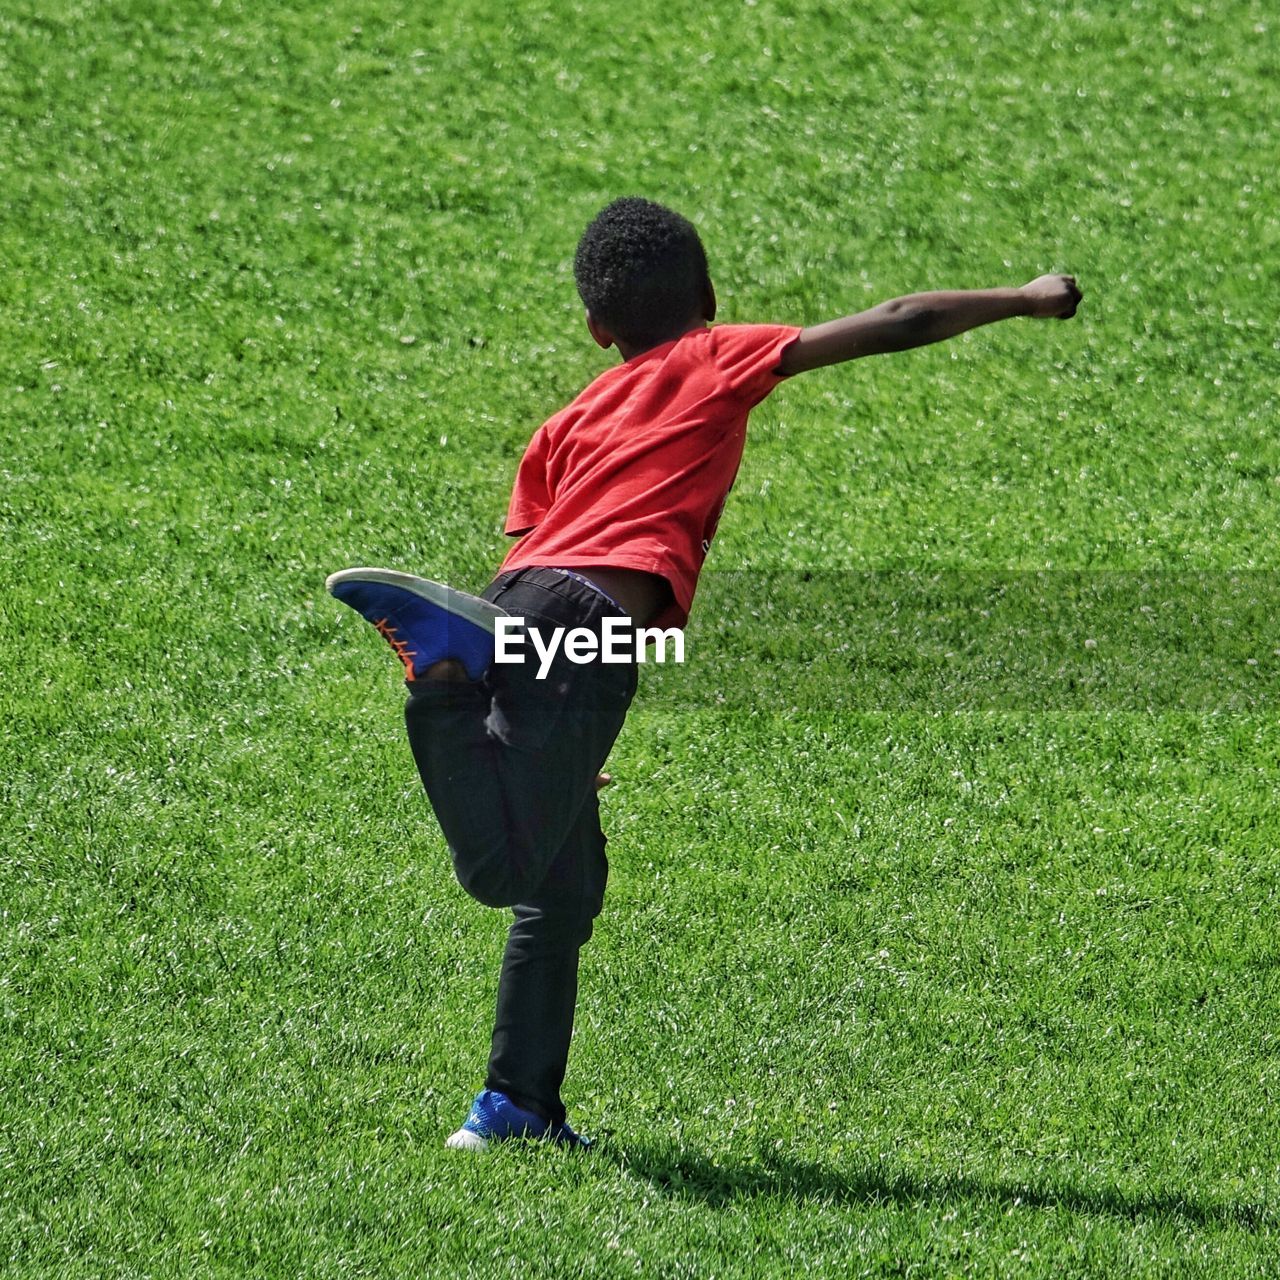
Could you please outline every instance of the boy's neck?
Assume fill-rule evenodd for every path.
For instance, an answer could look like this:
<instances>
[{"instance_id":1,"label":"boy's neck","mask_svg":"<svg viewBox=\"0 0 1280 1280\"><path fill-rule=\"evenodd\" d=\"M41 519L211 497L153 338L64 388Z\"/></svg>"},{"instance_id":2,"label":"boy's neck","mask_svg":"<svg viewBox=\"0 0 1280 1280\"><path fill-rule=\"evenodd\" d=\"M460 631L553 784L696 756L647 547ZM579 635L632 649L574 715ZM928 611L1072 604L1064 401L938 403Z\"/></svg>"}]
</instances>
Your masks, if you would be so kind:
<instances>
[{"instance_id":1,"label":"boy's neck","mask_svg":"<svg viewBox=\"0 0 1280 1280\"><path fill-rule=\"evenodd\" d=\"M682 328L655 342L638 344L634 345L615 338L615 344L624 361L628 361L651 350L676 340L688 333L706 327L707 322L700 318L692 321Z\"/></svg>"}]
</instances>

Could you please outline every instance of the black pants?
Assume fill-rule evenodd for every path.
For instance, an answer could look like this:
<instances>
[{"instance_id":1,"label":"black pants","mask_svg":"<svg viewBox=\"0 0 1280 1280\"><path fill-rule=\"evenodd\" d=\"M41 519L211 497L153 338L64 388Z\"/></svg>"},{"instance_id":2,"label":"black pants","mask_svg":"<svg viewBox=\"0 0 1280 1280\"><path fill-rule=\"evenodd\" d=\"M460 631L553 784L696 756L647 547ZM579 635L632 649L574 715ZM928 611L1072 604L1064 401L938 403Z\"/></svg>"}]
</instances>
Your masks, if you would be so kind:
<instances>
[{"instance_id":1,"label":"black pants","mask_svg":"<svg viewBox=\"0 0 1280 1280\"><path fill-rule=\"evenodd\" d=\"M457 878L466 891L485 905L513 909L498 989L497 1010L486 1085L556 1123L565 1119L560 1089L565 1073L577 994L579 954L602 907L607 875L606 840L600 826L595 780L620 730L636 686L635 662L573 664L561 651L544 679L536 679L540 661L528 639L522 665L494 664L479 683L410 682L406 718L409 741L425 788L450 849ZM553 627L586 628L599 635L605 617L625 616L605 595L555 569L530 569L502 575L482 594L549 640Z\"/></svg>"}]
</instances>

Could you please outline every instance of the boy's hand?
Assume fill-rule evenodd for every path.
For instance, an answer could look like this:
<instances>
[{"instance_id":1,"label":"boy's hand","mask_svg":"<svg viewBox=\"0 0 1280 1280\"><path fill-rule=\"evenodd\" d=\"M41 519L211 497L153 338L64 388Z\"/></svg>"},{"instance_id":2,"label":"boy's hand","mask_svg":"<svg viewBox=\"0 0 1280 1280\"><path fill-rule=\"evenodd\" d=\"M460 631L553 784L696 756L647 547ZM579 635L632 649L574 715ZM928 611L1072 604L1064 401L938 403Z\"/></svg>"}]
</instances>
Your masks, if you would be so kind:
<instances>
[{"instance_id":1,"label":"boy's hand","mask_svg":"<svg viewBox=\"0 0 1280 1280\"><path fill-rule=\"evenodd\" d=\"M1030 315L1035 318L1052 318L1065 319L1073 317L1083 296L1072 275L1043 275L1021 287L1021 292L1031 305Z\"/></svg>"}]
</instances>

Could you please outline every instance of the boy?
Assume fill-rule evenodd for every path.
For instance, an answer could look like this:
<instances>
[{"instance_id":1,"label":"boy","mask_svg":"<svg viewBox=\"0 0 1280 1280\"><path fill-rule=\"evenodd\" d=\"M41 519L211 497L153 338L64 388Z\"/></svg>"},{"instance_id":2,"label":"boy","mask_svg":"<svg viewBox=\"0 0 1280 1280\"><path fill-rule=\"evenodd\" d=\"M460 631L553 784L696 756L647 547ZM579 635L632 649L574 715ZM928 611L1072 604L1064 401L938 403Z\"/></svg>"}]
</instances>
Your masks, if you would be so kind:
<instances>
[{"instance_id":1,"label":"boy","mask_svg":"<svg viewBox=\"0 0 1280 1280\"><path fill-rule=\"evenodd\" d=\"M602 641L606 618L626 618L637 626L684 626L701 566L743 452L747 413L785 378L820 366L937 342L983 324L1018 316L1070 318L1082 296L1069 276L1042 276L1020 289L916 294L816 327L753 325L709 327L717 307L702 245L692 224L668 209L639 198L610 203L589 225L576 250L575 277L592 339L623 357L535 433L519 465L505 530L518 539L481 599L393 571L355 568L330 576L328 588L379 628L405 664L409 694L405 717L411 749L464 889L484 904L514 911L502 964L487 1084L448 1147L479 1149L514 1136L587 1146L568 1125L560 1096L576 1003L578 959L602 905L607 869L596 782L636 689L635 662L573 661L560 651L540 679L541 660L495 663L495 621L505 613L523 617L527 638L549 653L557 628L585 628Z\"/></svg>"}]
</instances>

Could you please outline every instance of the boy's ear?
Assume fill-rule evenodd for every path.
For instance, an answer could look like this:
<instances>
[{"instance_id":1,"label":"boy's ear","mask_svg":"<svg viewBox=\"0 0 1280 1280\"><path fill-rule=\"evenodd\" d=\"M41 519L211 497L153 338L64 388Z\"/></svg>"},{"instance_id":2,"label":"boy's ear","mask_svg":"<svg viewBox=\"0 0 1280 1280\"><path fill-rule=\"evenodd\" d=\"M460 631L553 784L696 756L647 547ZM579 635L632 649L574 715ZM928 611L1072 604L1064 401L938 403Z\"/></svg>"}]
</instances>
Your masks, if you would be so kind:
<instances>
[{"instance_id":1,"label":"boy's ear","mask_svg":"<svg viewBox=\"0 0 1280 1280\"><path fill-rule=\"evenodd\" d=\"M706 283L703 306L703 318L708 322L714 321L717 307L717 300L712 282L708 279Z\"/></svg>"},{"instance_id":2,"label":"boy's ear","mask_svg":"<svg viewBox=\"0 0 1280 1280\"><path fill-rule=\"evenodd\" d=\"M593 339L601 348L608 349L616 344L616 340L612 333L600 322L594 316L588 308L585 314L586 325Z\"/></svg>"}]
</instances>

